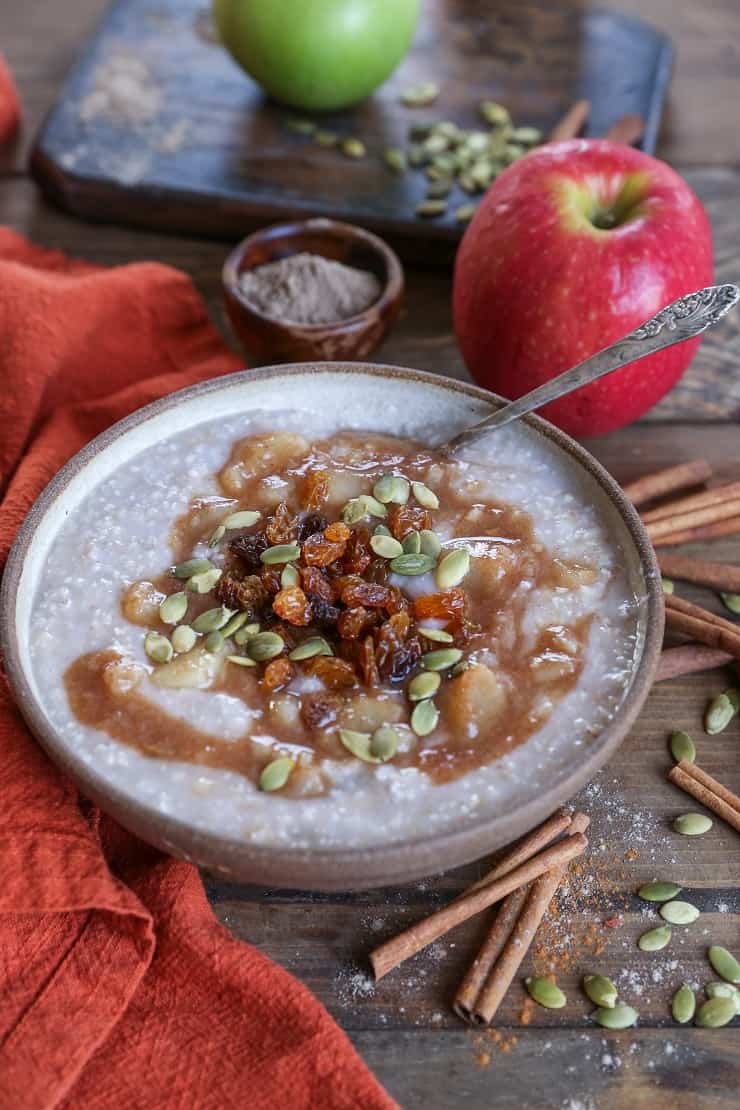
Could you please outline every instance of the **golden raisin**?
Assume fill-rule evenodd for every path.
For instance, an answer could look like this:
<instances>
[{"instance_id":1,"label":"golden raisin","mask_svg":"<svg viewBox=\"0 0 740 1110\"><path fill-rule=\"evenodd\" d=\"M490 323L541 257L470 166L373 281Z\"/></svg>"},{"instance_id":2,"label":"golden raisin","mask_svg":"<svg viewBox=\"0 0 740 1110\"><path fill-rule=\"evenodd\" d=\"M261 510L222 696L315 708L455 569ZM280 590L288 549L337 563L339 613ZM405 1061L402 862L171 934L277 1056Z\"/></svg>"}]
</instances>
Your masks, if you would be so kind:
<instances>
[{"instance_id":1,"label":"golden raisin","mask_svg":"<svg viewBox=\"0 0 740 1110\"><path fill-rule=\"evenodd\" d=\"M414 604L414 614L417 620L421 620L429 618L440 619L461 619L465 612L467 600L465 591L459 588L454 588L447 591L431 595L424 595L415 599Z\"/></svg>"},{"instance_id":2,"label":"golden raisin","mask_svg":"<svg viewBox=\"0 0 740 1110\"><path fill-rule=\"evenodd\" d=\"M429 511L423 508L410 505L402 505L394 504L389 507L387 522L393 536L400 541L413 531L421 531L431 528L432 519Z\"/></svg>"},{"instance_id":3,"label":"golden raisin","mask_svg":"<svg viewBox=\"0 0 740 1110\"><path fill-rule=\"evenodd\" d=\"M253 617L257 617L260 613L267 601L267 593L265 587L259 577L255 575L249 575L241 580L232 572L227 572L220 578L215 587L214 592L216 599L228 608L246 612Z\"/></svg>"},{"instance_id":4,"label":"golden raisin","mask_svg":"<svg viewBox=\"0 0 740 1110\"><path fill-rule=\"evenodd\" d=\"M352 582L342 588L341 599L350 609L362 606L369 608L385 607L388 603L392 596L390 587L368 582L361 581L359 582Z\"/></svg>"},{"instance_id":5,"label":"golden raisin","mask_svg":"<svg viewBox=\"0 0 740 1110\"><path fill-rule=\"evenodd\" d=\"M300 567L300 573L301 581L304 591L308 594L314 595L327 602L331 603L335 598L335 594L331 584L322 570L314 567Z\"/></svg>"},{"instance_id":6,"label":"golden raisin","mask_svg":"<svg viewBox=\"0 0 740 1110\"><path fill-rule=\"evenodd\" d=\"M262 679L264 686L270 690L276 690L288 684L293 676L294 671L293 666L289 659L285 655L272 660L266 665Z\"/></svg>"},{"instance_id":7,"label":"golden raisin","mask_svg":"<svg viewBox=\"0 0 740 1110\"><path fill-rule=\"evenodd\" d=\"M322 567L334 562L342 556L345 550L345 542L334 543L329 541L321 534L314 534L305 540L302 551L304 561L307 565Z\"/></svg>"},{"instance_id":8,"label":"golden raisin","mask_svg":"<svg viewBox=\"0 0 740 1110\"><path fill-rule=\"evenodd\" d=\"M340 613L337 623L337 629L339 634L343 639L356 640L377 622L377 614L363 607L345 609Z\"/></svg>"},{"instance_id":9,"label":"golden raisin","mask_svg":"<svg viewBox=\"0 0 740 1110\"><path fill-rule=\"evenodd\" d=\"M346 543L351 534L350 528L344 523L339 520L328 525L324 531L324 535L327 540L334 543Z\"/></svg>"},{"instance_id":10,"label":"golden raisin","mask_svg":"<svg viewBox=\"0 0 740 1110\"><path fill-rule=\"evenodd\" d=\"M360 654L360 665L364 682L368 687L372 687L380 685L380 677L375 654L375 644L372 636L367 636L362 644Z\"/></svg>"},{"instance_id":11,"label":"golden raisin","mask_svg":"<svg viewBox=\"0 0 740 1110\"><path fill-rule=\"evenodd\" d=\"M273 601L273 610L285 621L293 625L304 626L310 624L312 617L312 611L311 606L303 590L296 586L279 590Z\"/></svg>"},{"instance_id":12,"label":"golden raisin","mask_svg":"<svg viewBox=\"0 0 740 1110\"><path fill-rule=\"evenodd\" d=\"M363 574L375 557L370 544L371 532L363 525L353 530L347 544L342 560L343 569L349 574Z\"/></svg>"},{"instance_id":13,"label":"golden raisin","mask_svg":"<svg viewBox=\"0 0 740 1110\"><path fill-rule=\"evenodd\" d=\"M281 570L277 567L273 565L264 565L260 571L260 579L267 592L271 594L276 594L281 588Z\"/></svg>"},{"instance_id":14,"label":"golden raisin","mask_svg":"<svg viewBox=\"0 0 740 1110\"><path fill-rule=\"evenodd\" d=\"M295 540L297 532L297 521L285 502L280 502L277 506L274 513L267 520L264 532L267 539L271 545L284 544Z\"/></svg>"},{"instance_id":15,"label":"golden raisin","mask_svg":"<svg viewBox=\"0 0 740 1110\"><path fill-rule=\"evenodd\" d=\"M303 494L303 503L308 511L313 511L319 509L327 499L329 488L329 476L326 470L313 470L308 473L305 480Z\"/></svg>"},{"instance_id":16,"label":"golden raisin","mask_svg":"<svg viewBox=\"0 0 740 1110\"><path fill-rule=\"evenodd\" d=\"M357 684L357 678L354 669L349 662L331 656L318 656L304 661L303 666L306 673L319 678L329 690L339 689L352 687Z\"/></svg>"}]
</instances>

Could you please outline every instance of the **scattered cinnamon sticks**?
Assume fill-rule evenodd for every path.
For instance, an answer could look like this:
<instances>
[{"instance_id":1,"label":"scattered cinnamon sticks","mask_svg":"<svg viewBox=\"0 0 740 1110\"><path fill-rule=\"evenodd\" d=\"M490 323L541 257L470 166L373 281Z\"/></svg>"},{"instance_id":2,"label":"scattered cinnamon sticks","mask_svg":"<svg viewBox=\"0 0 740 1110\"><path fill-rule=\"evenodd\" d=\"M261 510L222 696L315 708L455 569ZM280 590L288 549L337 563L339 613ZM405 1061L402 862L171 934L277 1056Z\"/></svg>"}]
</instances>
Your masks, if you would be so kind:
<instances>
[{"instance_id":1,"label":"scattered cinnamon sticks","mask_svg":"<svg viewBox=\"0 0 740 1110\"><path fill-rule=\"evenodd\" d=\"M629 145L636 143L642 137L645 127L645 120L639 114L626 114L609 127L603 137L608 140Z\"/></svg>"},{"instance_id":2,"label":"scattered cinnamon sticks","mask_svg":"<svg viewBox=\"0 0 740 1110\"><path fill-rule=\"evenodd\" d=\"M646 531L654 544L662 543L675 542L675 535L684 532L694 533L701 527L712 526L719 522L740 518L740 497L725 500L715 501L705 506L674 514L646 524Z\"/></svg>"},{"instance_id":3,"label":"scattered cinnamon sticks","mask_svg":"<svg viewBox=\"0 0 740 1110\"><path fill-rule=\"evenodd\" d=\"M714 539L727 535L734 535L740 533L740 514L727 519L721 519L702 525L696 525L671 532L653 540L654 546L669 546Z\"/></svg>"},{"instance_id":4,"label":"scattered cinnamon sticks","mask_svg":"<svg viewBox=\"0 0 740 1110\"><path fill-rule=\"evenodd\" d=\"M666 594L665 599L665 607L666 625L709 647L722 650L735 658L740 658L740 627L702 608L674 595Z\"/></svg>"},{"instance_id":5,"label":"scattered cinnamon sticks","mask_svg":"<svg viewBox=\"0 0 740 1110\"><path fill-rule=\"evenodd\" d=\"M662 520L689 511L710 507L740 498L740 482L734 482L712 487L686 497L672 500L657 507L641 514L643 522L647 524Z\"/></svg>"},{"instance_id":6,"label":"scattered cinnamon sticks","mask_svg":"<svg viewBox=\"0 0 740 1110\"><path fill-rule=\"evenodd\" d=\"M624 492L635 506L640 506L664 496L702 484L712 476L712 468L705 459L696 459L688 462L678 464L644 476L634 482L623 486Z\"/></svg>"},{"instance_id":7,"label":"scattered cinnamon sticks","mask_svg":"<svg viewBox=\"0 0 740 1110\"><path fill-rule=\"evenodd\" d=\"M733 661L733 656L719 648L712 648L699 643L690 643L677 647L664 649L661 655L656 672L655 682L661 682L670 679L714 669L725 665Z\"/></svg>"},{"instance_id":8,"label":"scattered cinnamon sticks","mask_svg":"<svg viewBox=\"0 0 740 1110\"><path fill-rule=\"evenodd\" d=\"M574 138L579 134L587 119L590 111L590 104L588 100L583 99L575 102L558 123L553 128L548 137L548 141L555 142Z\"/></svg>"},{"instance_id":9,"label":"scattered cinnamon sticks","mask_svg":"<svg viewBox=\"0 0 740 1110\"><path fill-rule=\"evenodd\" d=\"M740 832L740 798L694 764L683 760L672 768L668 775L669 781L683 790L717 815L737 831Z\"/></svg>"},{"instance_id":10,"label":"scattered cinnamon sticks","mask_svg":"<svg viewBox=\"0 0 740 1110\"><path fill-rule=\"evenodd\" d=\"M740 593L740 566L701 560L675 553L661 551L656 554L661 571L669 577L708 587L713 590L731 593Z\"/></svg>"}]
</instances>

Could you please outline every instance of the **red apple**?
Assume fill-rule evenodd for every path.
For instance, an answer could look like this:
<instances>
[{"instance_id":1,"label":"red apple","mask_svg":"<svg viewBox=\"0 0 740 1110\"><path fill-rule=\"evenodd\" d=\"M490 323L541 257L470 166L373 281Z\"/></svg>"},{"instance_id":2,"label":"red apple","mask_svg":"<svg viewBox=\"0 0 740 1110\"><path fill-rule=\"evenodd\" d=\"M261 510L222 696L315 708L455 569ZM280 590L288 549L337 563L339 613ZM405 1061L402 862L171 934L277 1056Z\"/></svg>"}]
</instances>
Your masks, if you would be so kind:
<instances>
[{"instance_id":1,"label":"red apple","mask_svg":"<svg viewBox=\"0 0 740 1110\"><path fill-rule=\"evenodd\" d=\"M511 165L498 177L482 201L461 242L455 265L453 302L455 330L465 361L477 383L514 400L632 330L670 301L712 283L711 229L705 210L687 183L664 163L633 148L609 141L576 139L542 146ZM679 380L698 346L699 338L652 355L545 407L541 413L568 433L582 437L603 434L633 421L657 402Z\"/></svg>"}]
</instances>

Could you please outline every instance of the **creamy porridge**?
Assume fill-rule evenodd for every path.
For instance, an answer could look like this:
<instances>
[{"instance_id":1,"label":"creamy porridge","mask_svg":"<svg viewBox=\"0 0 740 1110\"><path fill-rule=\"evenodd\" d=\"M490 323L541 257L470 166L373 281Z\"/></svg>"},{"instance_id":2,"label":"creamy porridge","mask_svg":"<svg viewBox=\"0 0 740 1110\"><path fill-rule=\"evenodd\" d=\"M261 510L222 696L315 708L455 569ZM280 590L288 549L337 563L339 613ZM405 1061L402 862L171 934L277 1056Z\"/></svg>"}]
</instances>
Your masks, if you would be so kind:
<instances>
[{"instance_id":1,"label":"creamy porridge","mask_svg":"<svg viewBox=\"0 0 740 1110\"><path fill-rule=\"evenodd\" d=\"M418 441L314 425L309 435L300 413L244 415L177 434L127 462L89 494L61 529L44 569L32 622L32 664L51 719L86 760L133 797L202 828L260 843L357 846L409 838L456 827L465 817L490 814L525 788L545 786L554 769L575 761L614 714L623 697L633 658L638 607L600 513L534 436L517 426L497 432L485 454L451 461Z\"/></svg>"}]
</instances>

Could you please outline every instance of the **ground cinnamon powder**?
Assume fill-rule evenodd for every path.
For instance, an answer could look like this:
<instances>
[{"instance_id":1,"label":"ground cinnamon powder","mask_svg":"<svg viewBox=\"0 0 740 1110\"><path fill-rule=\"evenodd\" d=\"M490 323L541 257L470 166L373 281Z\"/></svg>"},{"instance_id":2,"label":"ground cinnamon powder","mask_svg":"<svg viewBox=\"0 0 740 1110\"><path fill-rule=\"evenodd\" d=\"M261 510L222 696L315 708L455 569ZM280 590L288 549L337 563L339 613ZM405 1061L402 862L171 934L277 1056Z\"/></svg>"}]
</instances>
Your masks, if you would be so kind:
<instances>
[{"instance_id":1,"label":"ground cinnamon powder","mask_svg":"<svg viewBox=\"0 0 740 1110\"><path fill-rule=\"evenodd\" d=\"M241 291L252 306L264 314L283 321L308 325L333 323L361 313L377 300L381 291L380 282L374 274L307 252L302 252L255 268L242 274L239 281Z\"/></svg>"}]
</instances>

